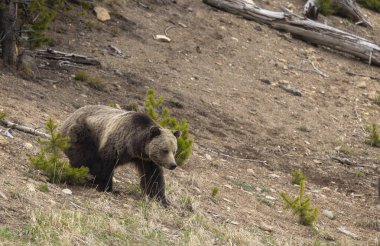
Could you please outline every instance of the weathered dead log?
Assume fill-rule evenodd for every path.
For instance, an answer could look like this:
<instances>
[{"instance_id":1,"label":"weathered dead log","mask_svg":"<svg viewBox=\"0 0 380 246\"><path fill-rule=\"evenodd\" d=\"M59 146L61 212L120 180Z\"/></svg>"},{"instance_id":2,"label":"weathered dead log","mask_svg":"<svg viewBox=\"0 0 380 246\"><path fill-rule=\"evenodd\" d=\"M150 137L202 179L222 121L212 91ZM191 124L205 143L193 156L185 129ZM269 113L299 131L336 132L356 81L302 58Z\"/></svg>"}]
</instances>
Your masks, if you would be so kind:
<instances>
[{"instance_id":1,"label":"weathered dead log","mask_svg":"<svg viewBox=\"0 0 380 246\"><path fill-rule=\"evenodd\" d=\"M373 27L372 25L364 16L358 9L356 4L355 1L351 0L334 0L329 7L333 13L350 19L358 24L361 24L368 27ZM318 2L317 0L307 0L305 5L304 6L304 15L309 18L315 20L317 19L318 15L321 11L321 7Z\"/></svg>"},{"instance_id":2,"label":"weathered dead log","mask_svg":"<svg viewBox=\"0 0 380 246\"><path fill-rule=\"evenodd\" d=\"M50 135L32 128L21 125L5 120L0 120L0 124L6 127L11 129L15 129L20 131L34 135L39 136L43 138L50 138Z\"/></svg>"},{"instance_id":3,"label":"weathered dead log","mask_svg":"<svg viewBox=\"0 0 380 246\"><path fill-rule=\"evenodd\" d=\"M67 53L59 51L57 51L49 48L47 49L39 50L36 55L39 57L43 57L49 59L55 60L66 61L79 64L90 65L100 66L101 64L98 60L94 58L72 53Z\"/></svg>"},{"instance_id":4,"label":"weathered dead log","mask_svg":"<svg viewBox=\"0 0 380 246\"><path fill-rule=\"evenodd\" d=\"M330 26L308 19L293 15L289 13L268 10L260 8L251 0L203 0L203 2L209 5L225 11L231 13L244 17L244 18L266 24L275 29L289 32L295 37L308 42L319 45L322 45L341 52L351 55L371 64L374 64L380 66L380 46L372 41L360 37Z\"/></svg>"}]
</instances>

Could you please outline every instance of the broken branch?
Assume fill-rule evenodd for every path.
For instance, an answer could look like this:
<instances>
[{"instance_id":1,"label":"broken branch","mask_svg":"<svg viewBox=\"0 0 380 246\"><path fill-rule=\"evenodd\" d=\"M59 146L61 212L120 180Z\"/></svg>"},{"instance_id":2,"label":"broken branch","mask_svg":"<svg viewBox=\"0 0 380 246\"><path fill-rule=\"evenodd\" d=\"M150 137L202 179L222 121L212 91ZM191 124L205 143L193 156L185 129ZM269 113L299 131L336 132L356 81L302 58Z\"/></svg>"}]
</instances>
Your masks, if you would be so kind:
<instances>
[{"instance_id":1,"label":"broken branch","mask_svg":"<svg viewBox=\"0 0 380 246\"><path fill-rule=\"evenodd\" d=\"M38 136L45 138L50 138L50 135L32 128L21 125L5 120L1 120L0 123L1 124L6 127L11 129L15 129L23 132L26 133Z\"/></svg>"}]
</instances>

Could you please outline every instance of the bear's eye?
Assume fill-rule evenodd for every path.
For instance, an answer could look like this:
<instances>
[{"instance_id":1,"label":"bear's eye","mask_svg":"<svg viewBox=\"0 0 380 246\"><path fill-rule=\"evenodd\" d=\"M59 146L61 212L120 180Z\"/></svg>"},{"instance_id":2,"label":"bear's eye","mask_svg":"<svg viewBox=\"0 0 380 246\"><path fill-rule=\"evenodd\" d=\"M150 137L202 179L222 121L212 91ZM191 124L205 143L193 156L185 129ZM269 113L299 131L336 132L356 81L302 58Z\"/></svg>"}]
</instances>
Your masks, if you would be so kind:
<instances>
[{"instance_id":1,"label":"bear's eye","mask_svg":"<svg viewBox=\"0 0 380 246\"><path fill-rule=\"evenodd\" d=\"M161 153L165 155L169 153L169 151L167 150L161 150Z\"/></svg>"}]
</instances>

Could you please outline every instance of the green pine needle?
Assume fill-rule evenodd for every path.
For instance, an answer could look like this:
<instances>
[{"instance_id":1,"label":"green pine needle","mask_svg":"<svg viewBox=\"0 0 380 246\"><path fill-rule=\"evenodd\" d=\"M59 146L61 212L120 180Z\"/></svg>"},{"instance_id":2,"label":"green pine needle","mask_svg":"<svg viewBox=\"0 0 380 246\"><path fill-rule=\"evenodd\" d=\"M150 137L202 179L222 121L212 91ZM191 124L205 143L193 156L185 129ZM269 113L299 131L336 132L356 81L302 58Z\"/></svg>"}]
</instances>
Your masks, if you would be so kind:
<instances>
[{"instance_id":1,"label":"green pine needle","mask_svg":"<svg viewBox=\"0 0 380 246\"><path fill-rule=\"evenodd\" d=\"M53 183L57 183L80 184L85 182L89 171L88 167L83 167L77 168L71 167L67 160L62 159L63 155L63 151L69 148L69 143L70 139L68 137L64 137L57 130L58 126L54 123L52 119L48 119L46 126L46 131L52 136L48 139L37 139L38 143L41 145L39 153L35 156L30 156L29 159L35 168L43 171L43 173L49 177L49 181Z\"/></svg>"},{"instance_id":2,"label":"green pine needle","mask_svg":"<svg viewBox=\"0 0 380 246\"><path fill-rule=\"evenodd\" d=\"M314 228L317 220L318 212L318 208L316 207L311 207L311 201L309 197L305 197L304 193L305 189L305 179L300 180L300 188L299 195L295 198L293 199L289 197L286 193L282 192L281 191L280 195L284 202L287 209L291 209L293 213L293 214L298 215L300 224L313 227Z\"/></svg>"},{"instance_id":3,"label":"green pine needle","mask_svg":"<svg viewBox=\"0 0 380 246\"><path fill-rule=\"evenodd\" d=\"M189 124L187 120L183 118L179 123L176 118L170 115L170 111L167 107L161 108L164 101L164 97L160 96L157 100L156 98L154 89L151 88L147 90L147 100L145 103L145 108L148 115L161 126L169 129L173 131L181 131L181 136L177 140L178 149L175 158L178 165L183 165L185 161L189 158L192 150L192 146L193 142L189 137Z\"/></svg>"}]
</instances>

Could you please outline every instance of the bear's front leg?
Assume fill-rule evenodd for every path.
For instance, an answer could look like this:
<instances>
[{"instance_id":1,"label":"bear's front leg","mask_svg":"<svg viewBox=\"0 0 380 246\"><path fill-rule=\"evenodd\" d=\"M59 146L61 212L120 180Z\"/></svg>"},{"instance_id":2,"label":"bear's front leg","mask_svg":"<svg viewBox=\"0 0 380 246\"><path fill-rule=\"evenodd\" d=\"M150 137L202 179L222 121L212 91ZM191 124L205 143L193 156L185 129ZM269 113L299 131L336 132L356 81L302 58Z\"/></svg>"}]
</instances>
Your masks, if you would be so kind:
<instances>
[{"instance_id":1,"label":"bear's front leg","mask_svg":"<svg viewBox=\"0 0 380 246\"><path fill-rule=\"evenodd\" d=\"M107 177L102 175L100 176L95 176L95 178L94 182L97 186L97 190L103 192L112 192L113 190L113 185L112 179L113 175L112 173Z\"/></svg>"},{"instance_id":2,"label":"bear's front leg","mask_svg":"<svg viewBox=\"0 0 380 246\"><path fill-rule=\"evenodd\" d=\"M98 161L94 163L94 164L90 170L90 173L95 176L94 182L97 186L97 190L103 192L112 192L113 190L113 180L114 168L113 164L110 163L103 160L98 160Z\"/></svg>"},{"instance_id":3,"label":"bear's front leg","mask_svg":"<svg viewBox=\"0 0 380 246\"><path fill-rule=\"evenodd\" d=\"M165 207L170 204L166 198L165 193L165 182L164 180L163 169L159 166L155 164L151 161L142 161L142 164L137 164L141 177L140 185L145 194L147 194L149 197L158 199Z\"/></svg>"}]
</instances>

